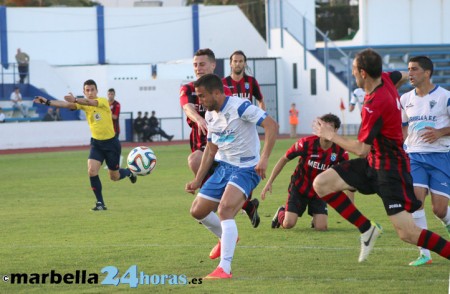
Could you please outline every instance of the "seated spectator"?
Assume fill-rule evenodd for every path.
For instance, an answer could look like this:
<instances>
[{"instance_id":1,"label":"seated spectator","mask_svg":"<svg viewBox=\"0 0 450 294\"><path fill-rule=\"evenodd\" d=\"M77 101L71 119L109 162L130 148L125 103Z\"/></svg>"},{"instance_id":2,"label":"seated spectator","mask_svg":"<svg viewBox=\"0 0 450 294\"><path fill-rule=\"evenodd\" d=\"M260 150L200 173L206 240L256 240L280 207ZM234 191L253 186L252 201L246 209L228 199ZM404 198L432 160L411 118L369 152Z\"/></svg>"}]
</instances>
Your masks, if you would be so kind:
<instances>
[{"instance_id":1,"label":"seated spectator","mask_svg":"<svg viewBox=\"0 0 450 294\"><path fill-rule=\"evenodd\" d=\"M146 127L144 130L144 141L147 140L151 142L153 141L151 137L155 135L159 135L164 138L168 140L169 142L173 139L173 135L169 136L159 127L159 123L158 119L155 115L155 111L152 111L152 116L148 119Z\"/></svg>"},{"instance_id":2,"label":"seated spectator","mask_svg":"<svg viewBox=\"0 0 450 294\"><path fill-rule=\"evenodd\" d=\"M22 100L22 96L18 87L15 87L13 92L11 93L10 98L11 101L13 105L12 105L14 109L16 109L20 110L24 118L28 116L28 110L27 106L23 104Z\"/></svg>"},{"instance_id":3,"label":"seated spectator","mask_svg":"<svg viewBox=\"0 0 450 294\"><path fill-rule=\"evenodd\" d=\"M48 108L48 110L44 117L43 116L43 121L54 121L58 120L57 118L56 111L52 108Z\"/></svg>"},{"instance_id":4,"label":"seated spectator","mask_svg":"<svg viewBox=\"0 0 450 294\"><path fill-rule=\"evenodd\" d=\"M5 121L5 114L4 114L2 109L0 106L0 123L4 123Z\"/></svg>"},{"instance_id":5,"label":"seated spectator","mask_svg":"<svg viewBox=\"0 0 450 294\"><path fill-rule=\"evenodd\" d=\"M145 123L144 119L142 116L142 112L140 111L138 111L136 120L135 118L133 124L134 132L135 132L137 136L137 140L140 141L142 140L142 136L143 130Z\"/></svg>"},{"instance_id":6,"label":"seated spectator","mask_svg":"<svg viewBox=\"0 0 450 294\"><path fill-rule=\"evenodd\" d=\"M54 113L56 120L57 121L61 121L62 119L62 118L60 114L60 108L56 108L54 112Z\"/></svg>"}]
</instances>

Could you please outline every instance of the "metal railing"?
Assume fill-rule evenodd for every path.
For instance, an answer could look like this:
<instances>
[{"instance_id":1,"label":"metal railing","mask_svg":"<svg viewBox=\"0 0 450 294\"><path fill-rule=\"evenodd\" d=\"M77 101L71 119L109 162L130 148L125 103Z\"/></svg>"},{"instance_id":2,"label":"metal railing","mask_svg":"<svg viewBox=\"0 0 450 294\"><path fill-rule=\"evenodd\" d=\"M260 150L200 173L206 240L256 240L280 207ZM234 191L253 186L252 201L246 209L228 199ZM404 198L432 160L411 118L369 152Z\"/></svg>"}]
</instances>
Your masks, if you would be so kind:
<instances>
[{"instance_id":1,"label":"metal railing","mask_svg":"<svg viewBox=\"0 0 450 294\"><path fill-rule=\"evenodd\" d=\"M329 39L326 33L323 32L312 23L293 6L287 1L268 0L267 4L268 14L268 30L275 28L280 28L280 43L282 48L284 45L284 34L289 33L297 42L303 46L304 54L304 69L308 70L308 65L306 56L308 51L324 64L325 70L326 89L329 90L329 74L331 72L345 84L347 85L349 100L351 96L351 59L349 55L342 50ZM268 43L270 48L272 41L268 33Z\"/></svg>"}]
</instances>

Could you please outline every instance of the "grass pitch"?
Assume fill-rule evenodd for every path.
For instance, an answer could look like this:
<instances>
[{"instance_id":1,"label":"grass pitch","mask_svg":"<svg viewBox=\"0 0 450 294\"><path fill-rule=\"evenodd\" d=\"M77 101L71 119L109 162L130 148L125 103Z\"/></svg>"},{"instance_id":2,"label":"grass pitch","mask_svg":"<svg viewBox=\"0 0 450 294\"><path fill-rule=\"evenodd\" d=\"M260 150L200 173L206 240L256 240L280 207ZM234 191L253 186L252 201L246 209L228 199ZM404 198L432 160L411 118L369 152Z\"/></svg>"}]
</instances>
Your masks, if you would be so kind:
<instances>
[{"instance_id":1,"label":"grass pitch","mask_svg":"<svg viewBox=\"0 0 450 294\"><path fill-rule=\"evenodd\" d=\"M139 178L134 186L126 179L119 182L110 181L105 170L100 171L107 212L90 212L96 201L90 188L86 165L88 150L30 154L0 155L1 203L0 275L11 277L11 273L39 274L52 273L76 275L77 271L98 275L98 284L50 284L49 279L44 283L14 284L0 281L0 293L182 293L406 293L449 293L449 262L432 252L433 265L416 268L407 265L418 256L418 249L399 240L386 215L380 199L376 196L356 195L356 203L362 212L382 225L385 231L366 263L357 263L359 251L359 232L331 209L329 216L329 232L316 232L310 229L310 216L302 216L293 230L270 229L271 219L277 208L285 202L289 180L296 164L295 160L289 163L274 183L273 194L260 204L261 225L256 229L252 228L247 215L239 214L236 218L240 237L233 263L233 279L221 281L204 281L200 284L176 285L140 285L132 289L127 283L114 286L101 284L108 274L100 271L108 265L119 269L116 279L122 277L131 266L137 265L137 276L147 275L154 280L161 275L185 275L188 280L204 277L216 267L219 262L208 259L208 253L218 240L188 214L193 196L184 192L184 186L193 176L185 163L190 150L187 145L151 146L159 160L153 174ZM294 140L278 140L271 158L270 170ZM440 222L433 217L427 200L427 212L429 228L443 236L448 236ZM255 190L254 197L258 197L265 180ZM123 148L123 155L127 154L130 148Z\"/></svg>"}]
</instances>

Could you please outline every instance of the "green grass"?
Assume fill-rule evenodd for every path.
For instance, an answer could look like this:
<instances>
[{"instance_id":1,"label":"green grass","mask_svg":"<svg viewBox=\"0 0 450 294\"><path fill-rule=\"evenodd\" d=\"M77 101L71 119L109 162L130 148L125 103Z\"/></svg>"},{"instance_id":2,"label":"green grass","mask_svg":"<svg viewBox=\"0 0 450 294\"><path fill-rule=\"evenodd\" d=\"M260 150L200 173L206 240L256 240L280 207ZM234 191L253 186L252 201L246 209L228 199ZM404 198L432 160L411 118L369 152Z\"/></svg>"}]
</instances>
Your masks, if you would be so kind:
<instances>
[{"instance_id":1,"label":"green grass","mask_svg":"<svg viewBox=\"0 0 450 294\"><path fill-rule=\"evenodd\" d=\"M105 200L109 210L105 212L91 212L95 199L89 185L86 163L88 151L6 155L0 155L0 177L1 181L0 204L1 233L0 246L0 274L21 273L47 273L53 270L61 274L73 273L77 270L98 274L100 283L106 275L100 272L104 266L116 266L122 275L132 264L147 274L185 274L189 279L203 277L215 268L219 262L208 259L208 253L217 240L190 216L189 211L193 196L184 192L185 183L193 178L185 163L190 150L187 145L172 146L153 146L159 161L153 175L139 178L134 186L127 179L116 183L108 180L106 170L100 172ZM433 265L413 269L406 264L418 256L416 248L399 240L387 218L380 200L377 196L356 195L356 203L363 213L380 223L385 229L368 261L359 265L357 261L359 250L359 235L356 229L331 210L329 218L329 232L316 232L309 228L310 216L300 218L295 228L290 230L270 229L271 219L278 206L285 202L288 183L296 162L290 162L274 183L274 193L260 205L261 225L256 229L252 228L246 215L240 214L236 217L240 238L233 263L233 279L224 281L205 281L200 285L139 285L137 289L131 289L128 285L110 286L102 285L60 284L20 285L0 282L0 293L120 293L124 292L141 293L167 292L174 293L417 293L447 293L449 288L449 262L433 253ZM272 155L270 168L293 142L292 140L279 140ZM427 215L430 229L444 236L447 232L432 215L427 201ZM254 193L258 199L264 180ZM130 148L124 148L123 154L127 154Z\"/></svg>"}]
</instances>

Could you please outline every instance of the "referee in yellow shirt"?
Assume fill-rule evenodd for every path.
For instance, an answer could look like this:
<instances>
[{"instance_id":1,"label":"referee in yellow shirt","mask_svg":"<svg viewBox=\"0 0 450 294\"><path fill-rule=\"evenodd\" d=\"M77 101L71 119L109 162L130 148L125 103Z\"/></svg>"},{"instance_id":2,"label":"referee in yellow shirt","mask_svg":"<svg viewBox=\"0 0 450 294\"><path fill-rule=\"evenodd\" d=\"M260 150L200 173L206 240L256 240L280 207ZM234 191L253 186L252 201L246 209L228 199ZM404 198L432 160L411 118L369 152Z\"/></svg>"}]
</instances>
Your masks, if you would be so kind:
<instances>
[{"instance_id":1,"label":"referee in yellow shirt","mask_svg":"<svg viewBox=\"0 0 450 294\"><path fill-rule=\"evenodd\" d=\"M112 120L112 116L108 99L97 97L98 92L96 84L94 80L88 80L84 82L83 91L86 98L75 98L71 92L64 97L65 101L50 100L40 96L35 97L34 102L57 108L67 108L73 110L79 109L85 112L86 116L91 132L91 147L88 159L88 172L90 179L91 187L97 200L95 207L91 210L96 211L108 210L103 199L101 182L98 173L104 160L109 170L109 176L111 180L116 181L128 177L132 183L136 182L137 178L128 168L124 169L120 167L119 163L121 152L121 147L119 139L115 135Z\"/></svg>"}]
</instances>

